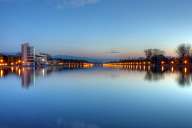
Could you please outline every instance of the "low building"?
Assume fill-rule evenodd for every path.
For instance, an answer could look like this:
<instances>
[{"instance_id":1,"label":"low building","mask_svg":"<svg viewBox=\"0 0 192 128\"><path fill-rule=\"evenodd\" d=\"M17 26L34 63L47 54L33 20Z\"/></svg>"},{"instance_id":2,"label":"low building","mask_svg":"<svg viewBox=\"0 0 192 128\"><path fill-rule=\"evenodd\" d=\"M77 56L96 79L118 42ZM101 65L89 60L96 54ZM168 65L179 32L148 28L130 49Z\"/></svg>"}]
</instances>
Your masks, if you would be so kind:
<instances>
[{"instance_id":1,"label":"low building","mask_svg":"<svg viewBox=\"0 0 192 128\"><path fill-rule=\"evenodd\" d=\"M35 56L35 61L37 65L48 65L48 59L50 55L44 53L40 53L36 55Z\"/></svg>"}]
</instances>

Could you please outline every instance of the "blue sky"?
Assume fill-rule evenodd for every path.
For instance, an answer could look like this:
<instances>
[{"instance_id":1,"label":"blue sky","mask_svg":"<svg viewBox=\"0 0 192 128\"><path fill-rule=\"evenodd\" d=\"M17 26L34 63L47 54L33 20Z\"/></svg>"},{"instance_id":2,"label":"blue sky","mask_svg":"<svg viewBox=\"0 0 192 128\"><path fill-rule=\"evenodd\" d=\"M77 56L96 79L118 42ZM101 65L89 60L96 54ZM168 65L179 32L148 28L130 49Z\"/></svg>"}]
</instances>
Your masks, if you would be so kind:
<instances>
[{"instance_id":1,"label":"blue sky","mask_svg":"<svg viewBox=\"0 0 192 128\"><path fill-rule=\"evenodd\" d=\"M158 48L165 49L169 55L173 53L178 44L183 43L192 43L192 7L191 9L192 1L190 0L0 0L0 51L6 51L15 52L20 50L20 44L23 42L30 42L38 51L47 52L53 54L67 54L83 56L101 57L102 56L107 57L112 56L114 57L119 56L123 57L131 55L137 56L142 54L142 51L147 48Z\"/></svg>"}]
</instances>

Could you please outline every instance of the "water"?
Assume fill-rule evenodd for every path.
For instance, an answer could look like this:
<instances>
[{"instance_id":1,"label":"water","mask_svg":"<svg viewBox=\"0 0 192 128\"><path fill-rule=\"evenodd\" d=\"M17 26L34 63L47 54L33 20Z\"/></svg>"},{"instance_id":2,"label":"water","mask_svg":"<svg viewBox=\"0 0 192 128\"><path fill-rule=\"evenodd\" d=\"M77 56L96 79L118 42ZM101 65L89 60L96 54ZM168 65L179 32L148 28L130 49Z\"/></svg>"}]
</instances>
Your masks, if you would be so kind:
<instances>
[{"instance_id":1,"label":"water","mask_svg":"<svg viewBox=\"0 0 192 128\"><path fill-rule=\"evenodd\" d=\"M83 69L73 69L73 70L58 68L42 68L34 70L29 68L14 68L14 67L7 69L0 69L0 128L144 128L142 127L151 128L192 128L192 97L191 76L190 69L186 68L178 69L167 69L162 66L159 70L149 69L145 70L121 69L107 69L103 68Z\"/></svg>"}]
</instances>

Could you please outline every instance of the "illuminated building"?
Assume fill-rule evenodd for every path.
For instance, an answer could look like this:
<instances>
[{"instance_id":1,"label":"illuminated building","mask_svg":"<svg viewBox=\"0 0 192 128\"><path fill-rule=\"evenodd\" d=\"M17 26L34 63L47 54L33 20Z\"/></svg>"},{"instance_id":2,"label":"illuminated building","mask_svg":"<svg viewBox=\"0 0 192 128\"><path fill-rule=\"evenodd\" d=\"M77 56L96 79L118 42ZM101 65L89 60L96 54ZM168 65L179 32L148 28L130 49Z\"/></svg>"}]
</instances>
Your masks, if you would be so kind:
<instances>
[{"instance_id":1,"label":"illuminated building","mask_svg":"<svg viewBox=\"0 0 192 128\"><path fill-rule=\"evenodd\" d=\"M28 43L24 43L23 45L22 43L21 50L21 54L22 62L24 66L31 66L35 64L34 61L35 63L35 52L34 48L29 45Z\"/></svg>"},{"instance_id":2,"label":"illuminated building","mask_svg":"<svg viewBox=\"0 0 192 128\"><path fill-rule=\"evenodd\" d=\"M35 61L37 65L48 65L48 61L49 55L44 53L40 53L37 55L35 55Z\"/></svg>"}]
</instances>

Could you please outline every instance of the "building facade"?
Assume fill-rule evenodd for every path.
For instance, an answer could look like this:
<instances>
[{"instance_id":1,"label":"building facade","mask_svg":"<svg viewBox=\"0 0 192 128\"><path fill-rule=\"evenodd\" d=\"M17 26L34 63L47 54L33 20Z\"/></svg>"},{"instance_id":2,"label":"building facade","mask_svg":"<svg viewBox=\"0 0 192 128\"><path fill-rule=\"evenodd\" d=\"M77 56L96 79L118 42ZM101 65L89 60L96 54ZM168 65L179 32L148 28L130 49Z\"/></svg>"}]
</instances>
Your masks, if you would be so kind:
<instances>
[{"instance_id":1,"label":"building facade","mask_svg":"<svg viewBox=\"0 0 192 128\"><path fill-rule=\"evenodd\" d=\"M22 43L21 50L21 54L22 62L24 66L31 66L35 65L35 51L34 47L30 46L28 43L24 43L23 45Z\"/></svg>"}]
</instances>

